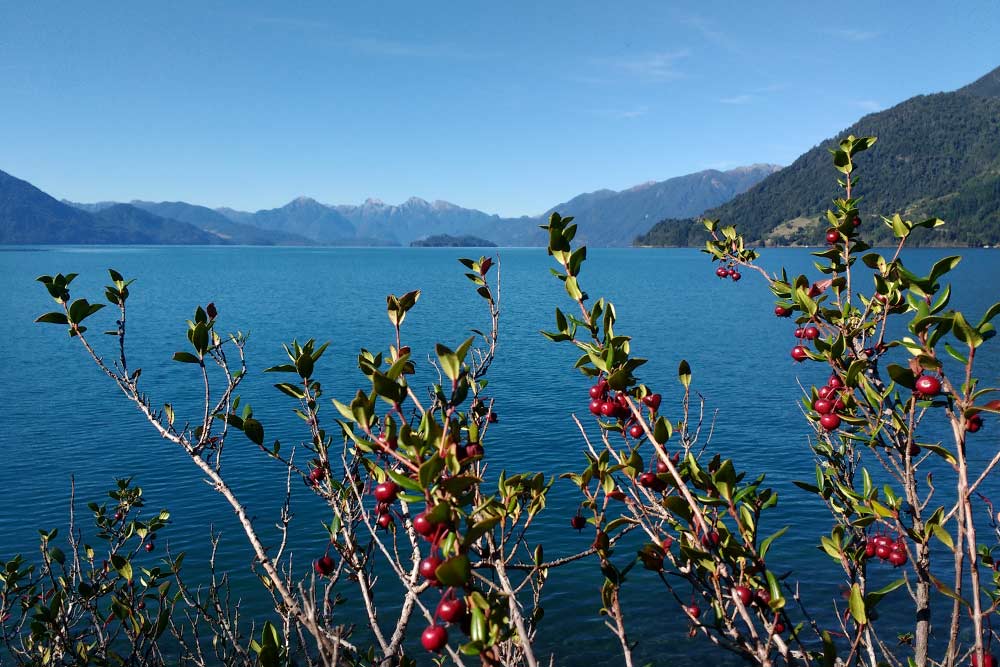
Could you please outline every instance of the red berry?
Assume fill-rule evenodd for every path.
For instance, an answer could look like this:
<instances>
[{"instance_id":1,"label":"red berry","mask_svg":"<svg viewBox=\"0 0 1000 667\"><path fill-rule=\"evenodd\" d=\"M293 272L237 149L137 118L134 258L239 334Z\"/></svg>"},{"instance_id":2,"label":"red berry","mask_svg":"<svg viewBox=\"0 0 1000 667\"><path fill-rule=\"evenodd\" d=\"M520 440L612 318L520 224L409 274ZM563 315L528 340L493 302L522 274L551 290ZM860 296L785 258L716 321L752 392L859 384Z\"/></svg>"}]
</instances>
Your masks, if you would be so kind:
<instances>
[{"instance_id":1,"label":"red berry","mask_svg":"<svg viewBox=\"0 0 1000 667\"><path fill-rule=\"evenodd\" d=\"M971 667L997 667L997 662L992 654L984 651L982 663L974 652L971 658Z\"/></svg>"},{"instance_id":2,"label":"red berry","mask_svg":"<svg viewBox=\"0 0 1000 667\"><path fill-rule=\"evenodd\" d=\"M412 519L412 521L415 532L425 537L431 535L435 530L434 526L427 517L425 512L417 515Z\"/></svg>"},{"instance_id":3,"label":"red berry","mask_svg":"<svg viewBox=\"0 0 1000 667\"><path fill-rule=\"evenodd\" d=\"M585 526L586 522L583 516L577 514L571 518L571 527L575 529L580 530Z\"/></svg>"},{"instance_id":4,"label":"red berry","mask_svg":"<svg viewBox=\"0 0 1000 667\"><path fill-rule=\"evenodd\" d=\"M645 396L641 399L643 404L647 406L653 413L657 412L660 405L662 397L659 393L653 393Z\"/></svg>"},{"instance_id":5,"label":"red berry","mask_svg":"<svg viewBox=\"0 0 1000 667\"><path fill-rule=\"evenodd\" d=\"M785 628L784 624L780 621L776 621L773 627L774 634L780 634L784 632Z\"/></svg>"},{"instance_id":6,"label":"red berry","mask_svg":"<svg viewBox=\"0 0 1000 667\"><path fill-rule=\"evenodd\" d=\"M812 340L816 339L819 335L819 331L817 327L811 325L804 328L802 333L802 337L806 339Z\"/></svg>"},{"instance_id":7,"label":"red berry","mask_svg":"<svg viewBox=\"0 0 1000 667\"><path fill-rule=\"evenodd\" d=\"M801 362L808 358L809 354L806 348L800 345L799 345L792 348L791 353L792 358L797 362Z\"/></svg>"},{"instance_id":8,"label":"red berry","mask_svg":"<svg viewBox=\"0 0 1000 667\"><path fill-rule=\"evenodd\" d=\"M601 382L589 388L589 394L592 399L597 399L603 397L607 390L607 383Z\"/></svg>"},{"instance_id":9,"label":"red berry","mask_svg":"<svg viewBox=\"0 0 1000 667\"><path fill-rule=\"evenodd\" d=\"M661 545L664 551L669 550L673 543L673 537L668 535L662 540Z\"/></svg>"},{"instance_id":10,"label":"red berry","mask_svg":"<svg viewBox=\"0 0 1000 667\"><path fill-rule=\"evenodd\" d=\"M732 270L729 275L730 275L731 280L735 282L740 280L742 276L741 275L738 271Z\"/></svg>"},{"instance_id":11,"label":"red berry","mask_svg":"<svg viewBox=\"0 0 1000 667\"><path fill-rule=\"evenodd\" d=\"M833 389L840 389L845 386L843 380L839 376L834 373L828 378L827 386Z\"/></svg>"},{"instance_id":12,"label":"red berry","mask_svg":"<svg viewBox=\"0 0 1000 667\"><path fill-rule=\"evenodd\" d=\"M792 310L788 308L779 305L775 307L774 312L777 317L788 317L792 314Z\"/></svg>"},{"instance_id":13,"label":"red berry","mask_svg":"<svg viewBox=\"0 0 1000 667\"><path fill-rule=\"evenodd\" d=\"M491 423L498 423L499 420L498 415L496 412L491 411L489 414L488 418L488 422Z\"/></svg>"},{"instance_id":14,"label":"red berry","mask_svg":"<svg viewBox=\"0 0 1000 667\"><path fill-rule=\"evenodd\" d=\"M653 473L649 472L644 472L639 476L638 481L639 485L647 488L651 488L655 486L657 481L656 477Z\"/></svg>"},{"instance_id":15,"label":"red berry","mask_svg":"<svg viewBox=\"0 0 1000 667\"><path fill-rule=\"evenodd\" d=\"M720 278L726 278L729 274L728 269L720 266L715 270L716 275Z\"/></svg>"},{"instance_id":16,"label":"red berry","mask_svg":"<svg viewBox=\"0 0 1000 667\"><path fill-rule=\"evenodd\" d=\"M820 414L823 415L827 414L833 411L833 404L830 400L822 398L817 398L812 405L814 410Z\"/></svg>"},{"instance_id":17,"label":"red berry","mask_svg":"<svg viewBox=\"0 0 1000 667\"><path fill-rule=\"evenodd\" d=\"M656 470L657 474L665 474L669 472L668 466L666 462L659 459L657 459L656 466Z\"/></svg>"},{"instance_id":18,"label":"red berry","mask_svg":"<svg viewBox=\"0 0 1000 667\"><path fill-rule=\"evenodd\" d=\"M640 438L644 435L644 431L641 425L637 423L633 423L629 429L629 435L636 439Z\"/></svg>"},{"instance_id":19,"label":"red berry","mask_svg":"<svg viewBox=\"0 0 1000 667\"><path fill-rule=\"evenodd\" d=\"M834 413L829 413L821 416L820 421L823 428L828 431L832 431L836 429L840 426L841 422L840 416Z\"/></svg>"},{"instance_id":20,"label":"red berry","mask_svg":"<svg viewBox=\"0 0 1000 667\"><path fill-rule=\"evenodd\" d=\"M592 414L597 415L601 415L602 413L601 407L603 403L600 399L592 399L589 404L589 409Z\"/></svg>"},{"instance_id":21,"label":"red berry","mask_svg":"<svg viewBox=\"0 0 1000 667\"><path fill-rule=\"evenodd\" d=\"M608 417L612 417L616 415L618 411L618 406L615 402L611 401L605 401L601 403L600 410L602 416Z\"/></svg>"},{"instance_id":22,"label":"red berry","mask_svg":"<svg viewBox=\"0 0 1000 667\"><path fill-rule=\"evenodd\" d=\"M325 470L320 467L316 467L311 470L309 474L309 478L313 483L318 482L323 480L326 476Z\"/></svg>"},{"instance_id":23,"label":"red berry","mask_svg":"<svg viewBox=\"0 0 1000 667\"><path fill-rule=\"evenodd\" d=\"M433 625L425 629L421 636L421 644L428 652L439 652L447 645L448 635L446 630L443 626Z\"/></svg>"},{"instance_id":24,"label":"red berry","mask_svg":"<svg viewBox=\"0 0 1000 667\"><path fill-rule=\"evenodd\" d=\"M875 557L876 553L877 546L873 540L868 540L865 545L865 557L868 558Z\"/></svg>"},{"instance_id":25,"label":"red berry","mask_svg":"<svg viewBox=\"0 0 1000 667\"><path fill-rule=\"evenodd\" d=\"M853 227L857 227L861 226L862 222L860 218L856 217L852 220Z\"/></svg>"},{"instance_id":26,"label":"red berry","mask_svg":"<svg viewBox=\"0 0 1000 667\"><path fill-rule=\"evenodd\" d=\"M388 529L389 526L393 525L394 521L392 515L387 512L378 515L377 522L378 526L384 529Z\"/></svg>"},{"instance_id":27,"label":"red berry","mask_svg":"<svg viewBox=\"0 0 1000 667\"><path fill-rule=\"evenodd\" d=\"M419 565L419 573L422 576L434 585L437 585L436 574L437 569L442 563L441 559L435 556L428 556L421 561Z\"/></svg>"},{"instance_id":28,"label":"red berry","mask_svg":"<svg viewBox=\"0 0 1000 667\"><path fill-rule=\"evenodd\" d=\"M753 596L749 588L745 586L738 586L733 589L734 596L739 599L742 604L746 606L750 604Z\"/></svg>"},{"instance_id":29,"label":"red berry","mask_svg":"<svg viewBox=\"0 0 1000 667\"><path fill-rule=\"evenodd\" d=\"M826 242L831 245L838 243L841 239L840 233L834 229L829 229L826 234Z\"/></svg>"},{"instance_id":30,"label":"red berry","mask_svg":"<svg viewBox=\"0 0 1000 667\"><path fill-rule=\"evenodd\" d=\"M154 542L151 540L144 545L144 547L147 552L151 552L153 551L155 547Z\"/></svg>"},{"instance_id":31,"label":"red berry","mask_svg":"<svg viewBox=\"0 0 1000 667\"><path fill-rule=\"evenodd\" d=\"M927 375L921 375L916 379L915 388L918 393L924 396L931 397L935 396L940 392L941 384L939 380L935 377Z\"/></svg>"},{"instance_id":32,"label":"red berry","mask_svg":"<svg viewBox=\"0 0 1000 667\"><path fill-rule=\"evenodd\" d=\"M881 559L884 560L888 559L892 551L888 545L882 544L878 544L876 547L876 556Z\"/></svg>"},{"instance_id":33,"label":"red berry","mask_svg":"<svg viewBox=\"0 0 1000 667\"><path fill-rule=\"evenodd\" d=\"M454 623L459 621L466 615L466 605L463 600L452 598L446 598L439 603L437 610L437 615L440 619L450 623Z\"/></svg>"},{"instance_id":34,"label":"red berry","mask_svg":"<svg viewBox=\"0 0 1000 667\"><path fill-rule=\"evenodd\" d=\"M388 481L377 484L374 490L374 497L379 502L386 503L390 503L394 502L400 489L394 482Z\"/></svg>"},{"instance_id":35,"label":"red berry","mask_svg":"<svg viewBox=\"0 0 1000 667\"><path fill-rule=\"evenodd\" d=\"M755 600L759 606L768 606L771 600L771 596L768 590L763 588L755 590Z\"/></svg>"},{"instance_id":36,"label":"red berry","mask_svg":"<svg viewBox=\"0 0 1000 667\"><path fill-rule=\"evenodd\" d=\"M907 555L904 549L891 549L887 559L895 568L905 564L907 561Z\"/></svg>"},{"instance_id":37,"label":"red berry","mask_svg":"<svg viewBox=\"0 0 1000 667\"><path fill-rule=\"evenodd\" d=\"M465 448L465 453L467 458L480 457L484 456L484 449L480 443L469 443Z\"/></svg>"},{"instance_id":38,"label":"red berry","mask_svg":"<svg viewBox=\"0 0 1000 667\"><path fill-rule=\"evenodd\" d=\"M793 336L797 338L802 338L803 336L804 330L800 327L796 328L793 332Z\"/></svg>"},{"instance_id":39,"label":"red berry","mask_svg":"<svg viewBox=\"0 0 1000 667\"><path fill-rule=\"evenodd\" d=\"M817 391L818 396L822 399L826 399L830 397L834 390L830 386L820 387Z\"/></svg>"},{"instance_id":40,"label":"red berry","mask_svg":"<svg viewBox=\"0 0 1000 667\"><path fill-rule=\"evenodd\" d=\"M701 537L701 542L702 546L706 548L710 548L718 546L721 540L719 533L715 531L711 531Z\"/></svg>"},{"instance_id":41,"label":"red berry","mask_svg":"<svg viewBox=\"0 0 1000 667\"><path fill-rule=\"evenodd\" d=\"M691 604L683 607L684 611L692 618L697 619L700 615L701 611L699 607L695 604Z\"/></svg>"},{"instance_id":42,"label":"red berry","mask_svg":"<svg viewBox=\"0 0 1000 667\"><path fill-rule=\"evenodd\" d=\"M314 569L316 573L322 576L328 576L333 572L335 565L333 558L328 555L325 555L314 562Z\"/></svg>"},{"instance_id":43,"label":"red berry","mask_svg":"<svg viewBox=\"0 0 1000 667\"><path fill-rule=\"evenodd\" d=\"M966 429L969 433L973 433L977 432L982 428L983 422L982 417L978 413L971 416L967 419Z\"/></svg>"}]
</instances>

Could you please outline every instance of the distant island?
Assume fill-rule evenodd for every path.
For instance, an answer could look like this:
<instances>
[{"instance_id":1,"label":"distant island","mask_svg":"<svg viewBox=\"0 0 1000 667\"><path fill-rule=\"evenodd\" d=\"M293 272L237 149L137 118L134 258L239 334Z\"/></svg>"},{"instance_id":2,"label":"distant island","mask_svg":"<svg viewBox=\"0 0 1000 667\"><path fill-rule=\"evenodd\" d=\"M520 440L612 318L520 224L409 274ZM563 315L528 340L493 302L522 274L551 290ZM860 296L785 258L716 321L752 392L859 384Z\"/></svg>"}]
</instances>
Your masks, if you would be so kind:
<instances>
[{"instance_id":1,"label":"distant island","mask_svg":"<svg viewBox=\"0 0 1000 667\"><path fill-rule=\"evenodd\" d=\"M446 234L438 234L421 239L415 240L410 243L410 247L497 247L497 243L478 237L469 235L453 236Z\"/></svg>"}]
</instances>

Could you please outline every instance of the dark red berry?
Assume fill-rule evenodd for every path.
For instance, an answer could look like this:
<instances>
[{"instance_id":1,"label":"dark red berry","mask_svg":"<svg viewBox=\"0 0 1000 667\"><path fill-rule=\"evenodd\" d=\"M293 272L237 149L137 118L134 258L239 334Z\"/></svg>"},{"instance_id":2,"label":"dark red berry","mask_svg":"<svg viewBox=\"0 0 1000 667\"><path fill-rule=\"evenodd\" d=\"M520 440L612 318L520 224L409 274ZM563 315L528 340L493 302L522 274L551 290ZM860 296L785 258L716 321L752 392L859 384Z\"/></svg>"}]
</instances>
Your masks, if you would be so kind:
<instances>
[{"instance_id":1,"label":"dark red berry","mask_svg":"<svg viewBox=\"0 0 1000 667\"><path fill-rule=\"evenodd\" d=\"M314 562L314 569L316 573L322 576L329 576L334 571L335 563L332 557L325 555Z\"/></svg>"},{"instance_id":2,"label":"dark red berry","mask_svg":"<svg viewBox=\"0 0 1000 667\"><path fill-rule=\"evenodd\" d=\"M498 415L496 412L491 411L489 414L488 418L488 422L491 423L498 423L499 420Z\"/></svg>"},{"instance_id":3,"label":"dark red berry","mask_svg":"<svg viewBox=\"0 0 1000 667\"><path fill-rule=\"evenodd\" d=\"M583 516L577 514L571 518L571 527L578 530L582 530L586 523L586 521Z\"/></svg>"},{"instance_id":4,"label":"dark red berry","mask_svg":"<svg viewBox=\"0 0 1000 667\"><path fill-rule=\"evenodd\" d=\"M399 487L393 482L388 481L377 484L373 494L376 500L383 503L390 503L394 502L399 491Z\"/></svg>"},{"instance_id":5,"label":"dark red berry","mask_svg":"<svg viewBox=\"0 0 1000 667\"><path fill-rule=\"evenodd\" d=\"M733 589L734 596L739 599L744 606L750 605L753 595L749 588L745 586L738 586Z\"/></svg>"},{"instance_id":6,"label":"dark red berry","mask_svg":"<svg viewBox=\"0 0 1000 667\"><path fill-rule=\"evenodd\" d=\"M830 413L833 409L833 404L830 400L822 398L817 398L813 403L813 409L821 415Z\"/></svg>"},{"instance_id":7,"label":"dark red berry","mask_svg":"<svg viewBox=\"0 0 1000 667\"><path fill-rule=\"evenodd\" d=\"M774 314L778 317L790 317L792 313L791 309L779 305L774 308Z\"/></svg>"},{"instance_id":8,"label":"dark red berry","mask_svg":"<svg viewBox=\"0 0 1000 667\"><path fill-rule=\"evenodd\" d=\"M326 476L325 470L320 467L316 467L311 470L309 474L309 479L315 483L323 480Z\"/></svg>"},{"instance_id":9,"label":"dark red berry","mask_svg":"<svg viewBox=\"0 0 1000 667\"><path fill-rule=\"evenodd\" d=\"M715 272L719 278L726 278L729 274L728 270L724 267L718 267Z\"/></svg>"},{"instance_id":10,"label":"dark red berry","mask_svg":"<svg viewBox=\"0 0 1000 667\"><path fill-rule=\"evenodd\" d=\"M644 431L641 425L637 423L635 423L630 426L629 431L630 436L636 439L640 438L644 435Z\"/></svg>"},{"instance_id":11,"label":"dark red berry","mask_svg":"<svg viewBox=\"0 0 1000 667\"><path fill-rule=\"evenodd\" d=\"M970 433L976 433L982 428L983 422L982 418L978 413L968 417L966 424L966 430Z\"/></svg>"},{"instance_id":12,"label":"dark red berry","mask_svg":"<svg viewBox=\"0 0 1000 667\"><path fill-rule=\"evenodd\" d=\"M691 604L683 607L684 611L692 618L697 619L700 615L701 611L699 607L695 604Z\"/></svg>"},{"instance_id":13,"label":"dark red berry","mask_svg":"<svg viewBox=\"0 0 1000 667\"><path fill-rule=\"evenodd\" d=\"M442 562L440 558L432 555L425 558L419 563L419 573L422 576L433 584L437 584L436 576L436 571Z\"/></svg>"},{"instance_id":14,"label":"dark red berry","mask_svg":"<svg viewBox=\"0 0 1000 667\"><path fill-rule=\"evenodd\" d=\"M214 302L212 302L207 305L205 310L207 315L210 320L214 320L217 316L218 312Z\"/></svg>"},{"instance_id":15,"label":"dark red berry","mask_svg":"<svg viewBox=\"0 0 1000 667\"><path fill-rule=\"evenodd\" d=\"M800 345L799 345L792 348L791 353L792 358L797 362L801 362L808 358L809 354L806 348Z\"/></svg>"},{"instance_id":16,"label":"dark red berry","mask_svg":"<svg viewBox=\"0 0 1000 667\"><path fill-rule=\"evenodd\" d=\"M428 652L439 652L447 645L448 635L446 630L443 626L433 625L426 628L421 635L421 644Z\"/></svg>"},{"instance_id":17,"label":"dark red berry","mask_svg":"<svg viewBox=\"0 0 1000 667\"><path fill-rule=\"evenodd\" d=\"M653 393L645 396L641 399L643 404L647 406L654 413L658 411L662 398L659 393Z\"/></svg>"},{"instance_id":18,"label":"dark red berry","mask_svg":"<svg viewBox=\"0 0 1000 667\"><path fill-rule=\"evenodd\" d=\"M377 522L378 526L384 529L388 529L389 526L393 525L394 521L392 515L386 511L385 513L379 514L377 518Z\"/></svg>"},{"instance_id":19,"label":"dark red berry","mask_svg":"<svg viewBox=\"0 0 1000 667\"><path fill-rule=\"evenodd\" d=\"M755 590L755 599L756 603L760 606L768 606L771 600L771 596L768 590L763 588Z\"/></svg>"},{"instance_id":20,"label":"dark red berry","mask_svg":"<svg viewBox=\"0 0 1000 667\"><path fill-rule=\"evenodd\" d=\"M832 431L836 429L840 426L841 422L840 416L834 413L829 413L821 416L820 421L823 428L828 431Z\"/></svg>"},{"instance_id":21,"label":"dark red berry","mask_svg":"<svg viewBox=\"0 0 1000 667\"><path fill-rule=\"evenodd\" d=\"M839 242L841 238L840 234L836 229L831 229L827 231L825 238L827 243L831 245L835 244Z\"/></svg>"},{"instance_id":22,"label":"dark red berry","mask_svg":"<svg viewBox=\"0 0 1000 667\"><path fill-rule=\"evenodd\" d=\"M601 407L604 403L599 399L592 399L589 404L589 409L592 414L597 415L601 415L602 413Z\"/></svg>"},{"instance_id":23,"label":"dark red berry","mask_svg":"<svg viewBox=\"0 0 1000 667\"><path fill-rule=\"evenodd\" d=\"M412 521L415 532L425 537L430 535L434 532L435 528L431 521L427 518L426 513L420 513L413 518Z\"/></svg>"},{"instance_id":24,"label":"dark red berry","mask_svg":"<svg viewBox=\"0 0 1000 667\"><path fill-rule=\"evenodd\" d=\"M935 377L927 375L921 375L916 379L915 386L915 390L920 394L924 396L931 397L935 396L940 392L941 384L939 380Z\"/></svg>"},{"instance_id":25,"label":"dark red berry","mask_svg":"<svg viewBox=\"0 0 1000 667\"><path fill-rule=\"evenodd\" d=\"M827 386L823 386L825 387L820 387L817 391L819 398L824 399L829 398L834 391L831 387Z\"/></svg>"},{"instance_id":26,"label":"dark red berry","mask_svg":"<svg viewBox=\"0 0 1000 667\"><path fill-rule=\"evenodd\" d=\"M146 542L144 546L145 550L148 552L152 552L155 548L154 542L151 540L147 542Z\"/></svg>"},{"instance_id":27,"label":"dark red berry","mask_svg":"<svg viewBox=\"0 0 1000 667\"><path fill-rule=\"evenodd\" d=\"M857 227L861 226L862 222L860 218L856 217L852 220L852 226Z\"/></svg>"},{"instance_id":28,"label":"dark red berry","mask_svg":"<svg viewBox=\"0 0 1000 667\"><path fill-rule=\"evenodd\" d=\"M785 628L784 624L780 621L776 621L773 627L774 634L780 634L784 632Z\"/></svg>"},{"instance_id":29,"label":"dark red berry","mask_svg":"<svg viewBox=\"0 0 1000 667\"><path fill-rule=\"evenodd\" d=\"M613 401L602 401L600 408L601 415L607 417L612 417L616 415L618 411L618 405Z\"/></svg>"},{"instance_id":30,"label":"dark red berry","mask_svg":"<svg viewBox=\"0 0 1000 667\"><path fill-rule=\"evenodd\" d=\"M868 540L865 545L865 549L864 553L866 558L870 558L875 556L877 547L873 540Z\"/></svg>"},{"instance_id":31,"label":"dark red berry","mask_svg":"<svg viewBox=\"0 0 1000 667\"><path fill-rule=\"evenodd\" d=\"M879 559L884 560L888 559L892 551L891 551L890 547L884 544L878 544L876 547L876 555Z\"/></svg>"},{"instance_id":32,"label":"dark red berry","mask_svg":"<svg viewBox=\"0 0 1000 667\"><path fill-rule=\"evenodd\" d=\"M452 598L446 598L439 603L437 610L437 616L442 620L449 623L453 623L461 621L466 613L466 605L463 600Z\"/></svg>"},{"instance_id":33,"label":"dark red berry","mask_svg":"<svg viewBox=\"0 0 1000 667\"><path fill-rule=\"evenodd\" d=\"M740 280L742 276L741 275L738 271L732 270L729 275L732 281L736 282Z\"/></svg>"},{"instance_id":34,"label":"dark red berry","mask_svg":"<svg viewBox=\"0 0 1000 667\"><path fill-rule=\"evenodd\" d=\"M603 383L599 383L592 386L589 390L589 394L592 399L597 399L603 397L607 390L607 385Z\"/></svg>"},{"instance_id":35,"label":"dark red berry","mask_svg":"<svg viewBox=\"0 0 1000 667\"><path fill-rule=\"evenodd\" d=\"M811 325L804 328L802 333L802 337L809 340L814 340L818 337L820 332L817 327Z\"/></svg>"},{"instance_id":36,"label":"dark red berry","mask_svg":"<svg viewBox=\"0 0 1000 667\"><path fill-rule=\"evenodd\" d=\"M827 386L834 390L843 388L844 386L843 380L836 374L832 374L828 379Z\"/></svg>"},{"instance_id":37,"label":"dark red berry","mask_svg":"<svg viewBox=\"0 0 1000 667\"><path fill-rule=\"evenodd\" d=\"M800 327L796 328L793 332L794 337L798 338L802 338L804 333L804 330Z\"/></svg>"},{"instance_id":38,"label":"dark red berry","mask_svg":"<svg viewBox=\"0 0 1000 667\"><path fill-rule=\"evenodd\" d=\"M653 473L649 472L644 472L639 476L638 481L639 485L647 488L651 488L655 486L657 481L656 477Z\"/></svg>"},{"instance_id":39,"label":"dark red berry","mask_svg":"<svg viewBox=\"0 0 1000 667\"><path fill-rule=\"evenodd\" d=\"M907 555L904 549L894 549L889 552L888 558L889 562L895 567L903 566L907 561Z\"/></svg>"}]
</instances>

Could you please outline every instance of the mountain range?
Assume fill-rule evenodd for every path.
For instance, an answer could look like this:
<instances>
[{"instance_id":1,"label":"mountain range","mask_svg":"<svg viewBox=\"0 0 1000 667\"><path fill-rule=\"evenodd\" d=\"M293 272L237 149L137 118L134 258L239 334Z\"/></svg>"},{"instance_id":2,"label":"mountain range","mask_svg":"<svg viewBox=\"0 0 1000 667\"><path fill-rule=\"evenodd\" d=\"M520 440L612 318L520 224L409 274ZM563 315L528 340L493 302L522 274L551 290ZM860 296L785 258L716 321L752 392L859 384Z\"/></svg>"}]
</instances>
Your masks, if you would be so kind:
<instances>
[{"instance_id":1,"label":"mountain range","mask_svg":"<svg viewBox=\"0 0 1000 667\"><path fill-rule=\"evenodd\" d=\"M752 243L769 245L822 244L826 226L821 217L842 191L837 185L828 148L847 135L879 137L875 147L859 156L861 206L867 241L878 243L891 243L892 233L878 218L898 213L913 220L938 217L947 223L933 230L919 229L913 240L921 245L1000 245L1000 67L974 82L953 92L916 96L883 111L864 116L858 122L807 151L794 162L725 203L699 215L736 225ZM670 246L703 245L707 237L701 222L672 215L635 240L636 245Z\"/></svg>"},{"instance_id":2,"label":"mountain range","mask_svg":"<svg viewBox=\"0 0 1000 667\"><path fill-rule=\"evenodd\" d=\"M538 227L548 216L548 211L537 216L506 218L442 201L429 202L416 197L394 206L371 198L360 205L327 205L302 196L279 208L249 212L226 208L213 209L184 202L152 202L148 201L81 203L57 200L28 183L0 171L0 243L160 243L290 245L405 245L437 235L474 236L504 246L543 246L547 238ZM618 191L602 190L578 196L549 210L575 211L580 230L578 238L595 246L624 246L656 220L668 216L690 216L724 202L780 168L774 165L754 165L725 171L709 170Z\"/></svg>"}]
</instances>

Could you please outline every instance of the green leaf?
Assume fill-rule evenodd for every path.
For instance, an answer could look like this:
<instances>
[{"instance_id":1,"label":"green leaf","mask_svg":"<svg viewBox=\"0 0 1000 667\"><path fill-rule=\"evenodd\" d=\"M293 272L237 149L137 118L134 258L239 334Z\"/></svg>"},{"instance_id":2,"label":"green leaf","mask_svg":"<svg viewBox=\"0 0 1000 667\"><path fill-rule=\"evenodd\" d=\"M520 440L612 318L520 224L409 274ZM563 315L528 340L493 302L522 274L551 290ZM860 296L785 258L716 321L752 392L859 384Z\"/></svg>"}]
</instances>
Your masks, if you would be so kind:
<instances>
[{"instance_id":1,"label":"green leaf","mask_svg":"<svg viewBox=\"0 0 1000 667\"><path fill-rule=\"evenodd\" d=\"M175 352L172 358L174 361L186 363L193 363L200 364L201 360L196 356L190 353L181 351L179 352Z\"/></svg>"},{"instance_id":2,"label":"green leaf","mask_svg":"<svg viewBox=\"0 0 1000 667\"><path fill-rule=\"evenodd\" d=\"M690 365L686 360L681 360L678 369L678 377L680 382L686 389L689 388L692 376Z\"/></svg>"},{"instance_id":3,"label":"green leaf","mask_svg":"<svg viewBox=\"0 0 1000 667\"><path fill-rule=\"evenodd\" d=\"M852 586L849 599L849 606L850 612L856 623L860 625L866 625L868 621L865 604L859 583L854 583Z\"/></svg>"},{"instance_id":4,"label":"green leaf","mask_svg":"<svg viewBox=\"0 0 1000 667\"><path fill-rule=\"evenodd\" d=\"M132 567L129 561L123 557L117 554L112 554L110 559L113 567L124 579L131 580L133 575Z\"/></svg>"},{"instance_id":5,"label":"green leaf","mask_svg":"<svg viewBox=\"0 0 1000 667\"><path fill-rule=\"evenodd\" d=\"M471 576L471 564L467 555L462 554L446 560L435 570L435 578L445 586L464 586L469 580Z\"/></svg>"},{"instance_id":6,"label":"green leaf","mask_svg":"<svg viewBox=\"0 0 1000 667\"><path fill-rule=\"evenodd\" d=\"M457 355L444 345L437 343L435 349L441 365L442 370L448 378L454 382L458 379L460 372L460 363Z\"/></svg>"},{"instance_id":7,"label":"green leaf","mask_svg":"<svg viewBox=\"0 0 1000 667\"><path fill-rule=\"evenodd\" d=\"M244 420L243 426L243 430L245 434L251 441L260 446L263 446L264 434L264 430L262 424L254 418L249 418Z\"/></svg>"},{"instance_id":8,"label":"green leaf","mask_svg":"<svg viewBox=\"0 0 1000 667\"><path fill-rule=\"evenodd\" d=\"M63 313L57 312L49 312L38 317L35 321L37 323L47 323L64 325L68 324L67 316Z\"/></svg>"},{"instance_id":9,"label":"green leaf","mask_svg":"<svg viewBox=\"0 0 1000 667\"><path fill-rule=\"evenodd\" d=\"M432 456L420 466L418 476L421 489L428 489L443 469L445 465L445 461L436 453Z\"/></svg>"},{"instance_id":10,"label":"green leaf","mask_svg":"<svg viewBox=\"0 0 1000 667\"><path fill-rule=\"evenodd\" d=\"M768 550L773 542L784 534L788 530L788 526L786 526L764 540L761 544L759 550L760 558L764 559Z\"/></svg>"},{"instance_id":11,"label":"green leaf","mask_svg":"<svg viewBox=\"0 0 1000 667\"><path fill-rule=\"evenodd\" d=\"M310 378L314 369L314 362L311 354L304 352L296 359L295 365L298 373L304 380Z\"/></svg>"}]
</instances>

